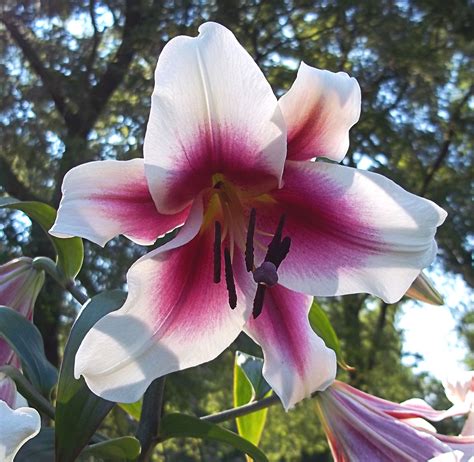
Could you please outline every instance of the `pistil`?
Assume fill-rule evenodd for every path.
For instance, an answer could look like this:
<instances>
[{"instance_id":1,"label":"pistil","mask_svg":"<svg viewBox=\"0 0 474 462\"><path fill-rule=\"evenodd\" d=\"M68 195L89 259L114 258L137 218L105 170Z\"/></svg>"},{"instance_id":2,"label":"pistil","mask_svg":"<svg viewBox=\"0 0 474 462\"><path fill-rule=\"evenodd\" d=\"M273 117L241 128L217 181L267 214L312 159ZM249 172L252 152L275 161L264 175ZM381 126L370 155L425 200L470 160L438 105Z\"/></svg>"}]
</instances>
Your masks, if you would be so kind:
<instances>
[{"instance_id":1,"label":"pistil","mask_svg":"<svg viewBox=\"0 0 474 462\"><path fill-rule=\"evenodd\" d=\"M255 281L258 285L253 305L253 318L256 319L262 312L266 288L276 285L278 281L278 275L277 271L280 265L288 254L291 244L291 238L288 236L282 239L283 228L285 221L285 215L282 215L280 219L276 230L271 241L268 246L264 261L259 267L253 270L253 276ZM249 235L251 235L252 241L255 230L255 224L256 218L255 209L252 210L250 217L247 239L246 258L247 270L249 270L249 266L248 262L252 261L253 268L253 244L249 246Z\"/></svg>"}]
</instances>

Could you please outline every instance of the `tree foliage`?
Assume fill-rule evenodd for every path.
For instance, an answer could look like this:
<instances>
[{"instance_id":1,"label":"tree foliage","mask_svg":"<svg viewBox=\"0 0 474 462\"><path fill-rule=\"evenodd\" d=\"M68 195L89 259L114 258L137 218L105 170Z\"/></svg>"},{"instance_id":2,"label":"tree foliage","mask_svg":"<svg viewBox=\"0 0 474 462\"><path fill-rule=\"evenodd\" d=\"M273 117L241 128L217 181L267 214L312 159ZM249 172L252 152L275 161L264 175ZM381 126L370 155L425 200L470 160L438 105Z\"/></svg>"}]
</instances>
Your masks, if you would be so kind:
<instances>
[{"instance_id":1,"label":"tree foliage","mask_svg":"<svg viewBox=\"0 0 474 462\"><path fill-rule=\"evenodd\" d=\"M0 177L1 191L22 200L42 200L58 206L63 175L72 167L88 161L111 158L128 159L141 156L153 82L153 70L162 47L169 39L178 34L196 35L198 24L211 19L229 27L253 56L279 96L291 86L300 60L320 68L345 71L356 77L361 84L363 109L360 122L351 132L351 149L343 163L383 173L413 192L434 200L450 213L438 236L440 250L439 263L448 274L460 274L469 286L474 286L474 274L471 264L474 210L472 205L474 98L472 54L474 50L474 12L467 1L457 0L449 5L441 0L371 1L215 0L207 3L196 0L163 1L149 0L42 0L5 0L0 12L0 124L1 128ZM348 376L353 383L389 399L402 400L427 391L427 381L417 377L401 363L402 339L395 325L397 305L387 305L369 296L358 295L321 301L341 337L347 362L357 368ZM230 405L232 358L224 354L216 363L202 367L196 376L184 372L173 375L167 407L197 412ZM273 434L263 436L262 444L273 460L307 460L326 449L311 406L301 405L289 429L283 412L271 408L268 419ZM102 249L86 243L85 264L78 278L91 294L103 289L122 288L127 269L145 250L119 237ZM37 232L14 212L1 212L0 253L2 261L20 252L50 254L49 243L31 239ZM63 324L70 322L74 313L66 305L52 305L53 296L48 290L37 308L36 319L45 339L48 357L56 363ZM216 457L192 442L178 448L172 441L161 448L169 461ZM240 338L235 346L249 353L258 353L246 338ZM112 434L118 425L126 425L118 409L108 418L117 420L108 428ZM284 432L293 434L290 447L278 442ZM467 333L472 350L472 329Z\"/></svg>"}]
</instances>

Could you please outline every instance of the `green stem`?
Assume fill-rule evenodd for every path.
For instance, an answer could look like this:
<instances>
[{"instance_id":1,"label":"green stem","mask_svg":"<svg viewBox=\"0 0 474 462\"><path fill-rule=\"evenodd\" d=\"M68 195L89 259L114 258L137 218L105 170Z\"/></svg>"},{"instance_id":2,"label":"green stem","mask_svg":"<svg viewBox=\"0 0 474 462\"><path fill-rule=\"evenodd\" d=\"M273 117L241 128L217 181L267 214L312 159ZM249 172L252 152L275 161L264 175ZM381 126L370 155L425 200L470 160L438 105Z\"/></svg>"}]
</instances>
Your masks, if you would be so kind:
<instances>
[{"instance_id":1,"label":"green stem","mask_svg":"<svg viewBox=\"0 0 474 462\"><path fill-rule=\"evenodd\" d=\"M55 410L48 400L38 393L37 391L23 375L19 370L9 365L0 366L0 374L4 374L12 379L15 383L19 392L29 401L34 404L34 407L49 417L54 420L55 416Z\"/></svg>"},{"instance_id":2,"label":"green stem","mask_svg":"<svg viewBox=\"0 0 474 462\"><path fill-rule=\"evenodd\" d=\"M80 289L75 285L75 280L70 280L64 283L64 278L59 271L57 266L55 262L49 258L43 256L34 258L33 263L34 267L39 270L43 270L55 280L61 287L69 292L73 297L77 301L82 305L88 301L89 299L88 295L86 294Z\"/></svg>"},{"instance_id":3,"label":"green stem","mask_svg":"<svg viewBox=\"0 0 474 462\"><path fill-rule=\"evenodd\" d=\"M155 447L159 440L158 436L161 422L165 383L166 376L154 380L150 385L145 393L143 398L142 411L136 434L137 438L140 442L141 446L141 453L137 462L144 462L149 460Z\"/></svg>"},{"instance_id":4,"label":"green stem","mask_svg":"<svg viewBox=\"0 0 474 462\"><path fill-rule=\"evenodd\" d=\"M201 417L201 420L214 423L219 423L249 414L276 404L280 403L280 399L277 395L273 394L273 395L258 401L256 401L234 408L226 410L213 414Z\"/></svg>"}]
</instances>

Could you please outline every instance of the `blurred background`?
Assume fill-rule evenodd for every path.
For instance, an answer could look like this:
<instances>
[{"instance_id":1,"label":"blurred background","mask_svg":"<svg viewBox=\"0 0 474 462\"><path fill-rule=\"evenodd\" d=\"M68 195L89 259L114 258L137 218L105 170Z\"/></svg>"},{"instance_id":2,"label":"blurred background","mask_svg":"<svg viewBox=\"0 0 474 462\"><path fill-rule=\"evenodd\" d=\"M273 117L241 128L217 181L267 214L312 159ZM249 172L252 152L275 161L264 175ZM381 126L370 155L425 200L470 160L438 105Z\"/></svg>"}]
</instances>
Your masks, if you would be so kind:
<instances>
[{"instance_id":1,"label":"blurred background","mask_svg":"<svg viewBox=\"0 0 474 462\"><path fill-rule=\"evenodd\" d=\"M405 300L391 306L366 294L320 300L342 340L347 362L357 369L340 377L365 390L395 401L423 396L436 406L448 407L439 379L453 368L474 368L473 252L473 209L474 85L473 81L474 7L470 1L415 0L316 1L262 0L234 1L78 0L2 1L0 8L0 195L10 195L22 200L41 200L58 207L62 178L69 169L84 162L101 159L128 159L141 156L157 58L167 41L178 34L196 35L199 24L210 19L229 26L259 65L279 96L289 89L301 60L314 67L349 73L359 81L362 91L362 113L360 121L351 131L351 148L343 164L382 173L416 194L432 199L448 211L449 217L438 233L439 257L428 273L447 303L441 308ZM331 458L311 401L305 401L288 415L276 407L270 409L261 447L272 461L327 461ZM212 363L172 375L167 383L166 408L199 415L232 407L232 354L229 350ZM126 272L131 263L148 250L119 237L102 249L85 241L85 264L78 278L91 294L107 289L124 287ZM77 306L52 284L44 289L36 306L35 321L43 335L49 360L58 365L69 327L77 312ZM18 212L1 212L0 217L0 264L19 254L52 256L52 248L41 232ZM157 457L167 461L243 460L242 456L225 447L192 440L172 441L157 448ZM114 409L102 430L112 435L129 433L135 424L119 409ZM261 356L257 347L243 334L232 347ZM446 423L443 430L456 432L460 422Z\"/></svg>"}]
</instances>

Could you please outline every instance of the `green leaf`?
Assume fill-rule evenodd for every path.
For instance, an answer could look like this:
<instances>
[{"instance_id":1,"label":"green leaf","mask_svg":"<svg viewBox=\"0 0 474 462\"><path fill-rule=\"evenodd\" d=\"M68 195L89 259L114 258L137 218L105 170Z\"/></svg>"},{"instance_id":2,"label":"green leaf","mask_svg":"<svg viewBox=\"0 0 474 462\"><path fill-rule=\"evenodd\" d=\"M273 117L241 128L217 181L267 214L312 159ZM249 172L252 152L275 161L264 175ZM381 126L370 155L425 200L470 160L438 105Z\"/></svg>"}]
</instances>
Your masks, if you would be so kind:
<instances>
[{"instance_id":1,"label":"green leaf","mask_svg":"<svg viewBox=\"0 0 474 462\"><path fill-rule=\"evenodd\" d=\"M86 303L80 315L74 324L64 351L64 357L60 373L58 388L56 411L56 458L62 462L74 461L114 404L97 396L90 391L82 377L78 380L74 378L74 361L77 350L85 335L98 320L107 314L118 309L125 302L126 294L122 291L117 290L102 293L94 297Z\"/></svg>"},{"instance_id":2,"label":"green leaf","mask_svg":"<svg viewBox=\"0 0 474 462\"><path fill-rule=\"evenodd\" d=\"M46 358L44 350L43 340L39 331L33 324L20 314L11 308L0 306L0 337L4 338L21 360L22 368L25 375L34 387L41 392L42 395L49 398L52 388L56 385L58 374L55 368Z\"/></svg>"},{"instance_id":3,"label":"green leaf","mask_svg":"<svg viewBox=\"0 0 474 462\"><path fill-rule=\"evenodd\" d=\"M265 380L262 374L263 364L263 359L250 355L237 350L235 358L235 363L245 375L252 388L252 400L260 399L268 393L272 389Z\"/></svg>"},{"instance_id":4,"label":"green leaf","mask_svg":"<svg viewBox=\"0 0 474 462\"><path fill-rule=\"evenodd\" d=\"M89 461L91 456L97 457L105 461L122 462L131 461L135 461L140 453L141 449L139 441L133 437L127 436L109 440L88 446L83 450L78 460L84 460Z\"/></svg>"},{"instance_id":5,"label":"green leaf","mask_svg":"<svg viewBox=\"0 0 474 462\"><path fill-rule=\"evenodd\" d=\"M35 201L23 202L10 197L5 198L0 198L0 208L7 208L13 210L19 210L25 213L31 219L41 226L53 244L57 257L57 264L59 268L64 274L67 279L74 279L81 269L84 255L82 240L78 237L61 239L51 236L48 231L53 225L56 218L56 210L52 207L44 203Z\"/></svg>"},{"instance_id":6,"label":"green leaf","mask_svg":"<svg viewBox=\"0 0 474 462\"><path fill-rule=\"evenodd\" d=\"M140 444L136 438L132 437L123 437L104 441L88 446L83 450L77 460L81 461L100 460L114 462L120 462L135 461L140 453ZM26 443L20 450L15 458L15 462L50 462L55 460L54 449L54 428L43 427L38 435L34 438Z\"/></svg>"},{"instance_id":7,"label":"green leaf","mask_svg":"<svg viewBox=\"0 0 474 462\"><path fill-rule=\"evenodd\" d=\"M339 339L330 322L329 318L319 304L318 304L314 298L313 301L308 318L313 331L323 339L327 347L332 349L335 351L339 365L346 370L353 370L355 369L347 364L344 359Z\"/></svg>"},{"instance_id":8,"label":"green leaf","mask_svg":"<svg viewBox=\"0 0 474 462\"><path fill-rule=\"evenodd\" d=\"M54 461L54 428L43 427L37 436L27 442L20 450L15 457L15 462L49 462Z\"/></svg>"},{"instance_id":9,"label":"green leaf","mask_svg":"<svg viewBox=\"0 0 474 462\"><path fill-rule=\"evenodd\" d=\"M204 421L196 417L182 414L168 414L163 418L160 435L162 441L167 439L185 437L197 438L225 443L230 445L236 449L251 456L257 462L268 462L267 458L261 450L247 440L232 432L212 423Z\"/></svg>"},{"instance_id":10,"label":"green leaf","mask_svg":"<svg viewBox=\"0 0 474 462\"><path fill-rule=\"evenodd\" d=\"M263 365L263 360L238 351L237 350L234 363L234 374L233 393L234 407L241 406L255 400L256 393L253 385L242 366L250 364L254 364L250 371L254 371L258 369L255 365L259 364L260 375L259 379L255 373L251 374L258 389L261 383L266 383L261 373ZM246 439L256 446L259 444L266 420L268 409L266 408L250 414L236 418L236 422L239 435ZM271 390L266 392L268 396L272 393Z\"/></svg>"},{"instance_id":11,"label":"green leaf","mask_svg":"<svg viewBox=\"0 0 474 462\"><path fill-rule=\"evenodd\" d=\"M127 413L135 420L138 421L140 420L143 401L143 399L141 399L133 403L118 403L118 406Z\"/></svg>"}]
</instances>

